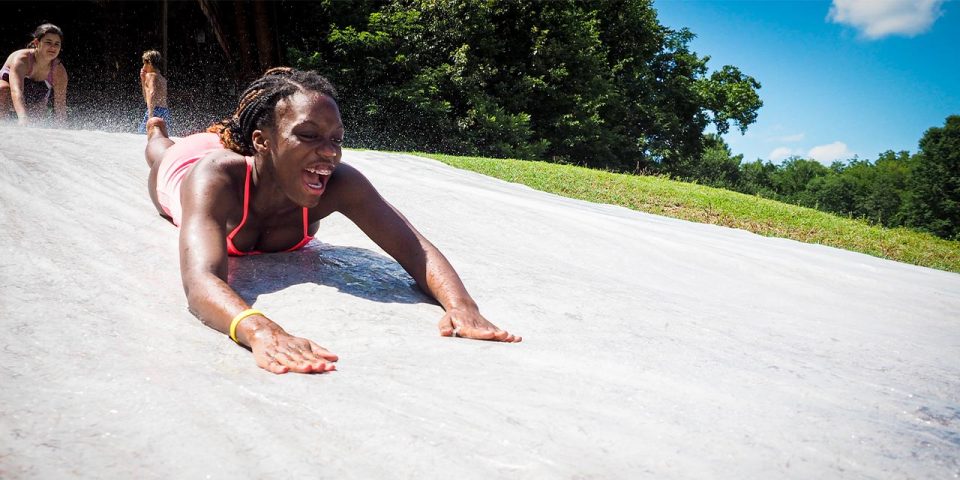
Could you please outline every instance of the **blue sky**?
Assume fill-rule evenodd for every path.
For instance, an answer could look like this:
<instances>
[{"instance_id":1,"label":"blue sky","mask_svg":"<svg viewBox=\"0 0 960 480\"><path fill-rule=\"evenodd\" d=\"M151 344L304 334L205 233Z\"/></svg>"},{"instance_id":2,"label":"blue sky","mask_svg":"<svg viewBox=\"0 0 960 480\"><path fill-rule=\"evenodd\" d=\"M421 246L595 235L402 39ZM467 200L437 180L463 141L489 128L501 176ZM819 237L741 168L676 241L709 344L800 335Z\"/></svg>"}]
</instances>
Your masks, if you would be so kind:
<instances>
[{"instance_id":1,"label":"blue sky","mask_svg":"<svg viewBox=\"0 0 960 480\"><path fill-rule=\"evenodd\" d=\"M710 56L709 67L712 72L727 64L736 66L762 83L759 93L764 105L744 136L734 128L724 137L735 154L744 154L744 162L762 159L776 162L793 155L819 160L824 163L856 157L873 160L885 150L917 152L919 140L927 128L943 125L948 114L960 114L960 1L924 0L654 0L661 24L676 29L687 27L698 36L690 45L700 56Z\"/></svg>"}]
</instances>

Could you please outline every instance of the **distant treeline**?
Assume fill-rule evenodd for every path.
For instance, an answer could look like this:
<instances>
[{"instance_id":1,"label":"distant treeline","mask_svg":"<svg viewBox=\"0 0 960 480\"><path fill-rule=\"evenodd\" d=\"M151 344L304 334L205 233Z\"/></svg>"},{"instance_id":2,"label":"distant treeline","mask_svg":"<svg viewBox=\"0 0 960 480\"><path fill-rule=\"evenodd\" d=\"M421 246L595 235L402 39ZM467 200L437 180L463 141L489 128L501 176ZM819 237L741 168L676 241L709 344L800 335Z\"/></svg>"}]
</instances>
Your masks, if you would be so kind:
<instances>
[{"instance_id":1,"label":"distant treeline","mask_svg":"<svg viewBox=\"0 0 960 480\"><path fill-rule=\"evenodd\" d=\"M769 198L857 218L862 218L887 227L908 227L924 230L946 239L960 240L960 115L948 116L943 127L934 127L927 130L919 141L918 153L886 151L876 159L853 159L847 162L835 162L828 167L814 160L793 157L778 165L758 160L751 163L742 163L742 155L734 156L719 137L709 135L702 161L681 174L683 179Z\"/></svg>"},{"instance_id":2,"label":"distant treeline","mask_svg":"<svg viewBox=\"0 0 960 480\"><path fill-rule=\"evenodd\" d=\"M290 64L326 74L338 88L350 146L552 161L622 172L661 174L861 218L887 226L910 226L954 240L960 231L960 185L957 134L959 117L950 117L945 128L933 128L924 135L917 154L887 152L874 160L856 160L827 167L813 160L792 158L777 166L769 162L742 163L717 134L703 134L710 124L721 134L734 127L743 132L754 122L761 104L759 82L730 64L709 72L707 56L700 56L688 47L694 35L686 29L674 30L660 24L651 0L563 0L528 2L509 0L372 0L368 1L292 3L298 17L321 19L296 25L280 34Z\"/></svg>"}]
</instances>

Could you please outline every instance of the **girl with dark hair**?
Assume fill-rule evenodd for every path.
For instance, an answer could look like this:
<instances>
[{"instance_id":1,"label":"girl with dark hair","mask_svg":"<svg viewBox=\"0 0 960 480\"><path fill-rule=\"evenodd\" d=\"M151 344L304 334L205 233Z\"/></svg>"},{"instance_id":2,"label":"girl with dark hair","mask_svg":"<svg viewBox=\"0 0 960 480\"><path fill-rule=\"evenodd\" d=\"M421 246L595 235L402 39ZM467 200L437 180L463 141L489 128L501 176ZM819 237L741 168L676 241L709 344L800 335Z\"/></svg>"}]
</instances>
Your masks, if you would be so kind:
<instances>
[{"instance_id":1,"label":"girl with dark hair","mask_svg":"<svg viewBox=\"0 0 960 480\"><path fill-rule=\"evenodd\" d=\"M159 213L180 227L180 256L181 274L190 310L207 325L228 335L235 341L250 348L258 366L272 372L321 373L334 370L337 356L310 340L290 335L264 313L251 308L227 283L228 257L299 249L312 239L320 220L334 212L343 214L397 261L413 277L422 290L436 299L446 311L439 324L440 335L518 343L521 338L500 329L484 318L448 260L395 209L377 191L359 171L341 161L344 130L332 85L319 74L276 67L254 82L244 91L234 114L202 133L171 141L162 118L151 118L147 125L146 161L150 168L148 184L150 196Z\"/></svg>"},{"instance_id":2,"label":"girl with dark hair","mask_svg":"<svg viewBox=\"0 0 960 480\"><path fill-rule=\"evenodd\" d=\"M58 58L62 47L63 33L58 27L52 24L42 24L35 30L28 48L15 51L7 57L0 72L0 118L6 118L12 106L21 125L27 124L30 118L45 116L51 95L54 99L54 108L58 121L62 122L66 120L66 94L68 78L65 68Z\"/></svg>"}]
</instances>

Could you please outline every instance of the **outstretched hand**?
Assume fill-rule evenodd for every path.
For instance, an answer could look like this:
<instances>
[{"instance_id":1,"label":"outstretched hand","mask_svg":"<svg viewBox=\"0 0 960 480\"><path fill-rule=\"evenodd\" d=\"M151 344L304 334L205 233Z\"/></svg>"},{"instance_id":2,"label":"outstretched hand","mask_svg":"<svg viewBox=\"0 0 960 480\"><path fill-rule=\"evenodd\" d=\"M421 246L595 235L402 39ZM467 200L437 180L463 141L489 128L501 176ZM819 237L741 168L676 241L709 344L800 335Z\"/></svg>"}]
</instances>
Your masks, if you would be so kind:
<instances>
[{"instance_id":1,"label":"outstretched hand","mask_svg":"<svg viewBox=\"0 0 960 480\"><path fill-rule=\"evenodd\" d=\"M499 328L484 318L477 310L459 309L450 309L440 321L438 327L442 336L460 337L473 339L514 343L522 341L522 337L511 334Z\"/></svg>"},{"instance_id":2,"label":"outstretched hand","mask_svg":"<svg viewBox=\"0 0 960 480\"><path fill-rule=\"evenodd\" d=\"M289 372L304 373L322 373L336 370L337 356L310 340L290 335L283 330L257 332L250 341L250 346L258 366L273 373L280 374Z\"/></svg>"}]
</instances>

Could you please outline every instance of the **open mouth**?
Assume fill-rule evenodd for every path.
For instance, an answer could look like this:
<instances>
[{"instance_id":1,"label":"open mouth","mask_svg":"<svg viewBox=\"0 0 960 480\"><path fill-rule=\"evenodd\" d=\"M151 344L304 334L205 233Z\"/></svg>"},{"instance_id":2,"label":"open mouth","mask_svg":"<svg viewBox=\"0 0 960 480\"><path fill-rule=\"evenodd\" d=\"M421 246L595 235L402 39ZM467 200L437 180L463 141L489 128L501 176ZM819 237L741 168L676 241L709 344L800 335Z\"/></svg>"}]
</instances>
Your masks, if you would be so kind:
<instances>
[{"instance_id":1,"label":"open mouth","mask_svg":"<svg viewBox=\"0 0 960 480\"><path fill-rule=\"evenodd\" d=\"M334 170L334 166L330 165L320 165L304 169L302 175L304 183L308 191L315 195L321 195L324 191L327 183Z\"/></svg>"}]
</instances>

